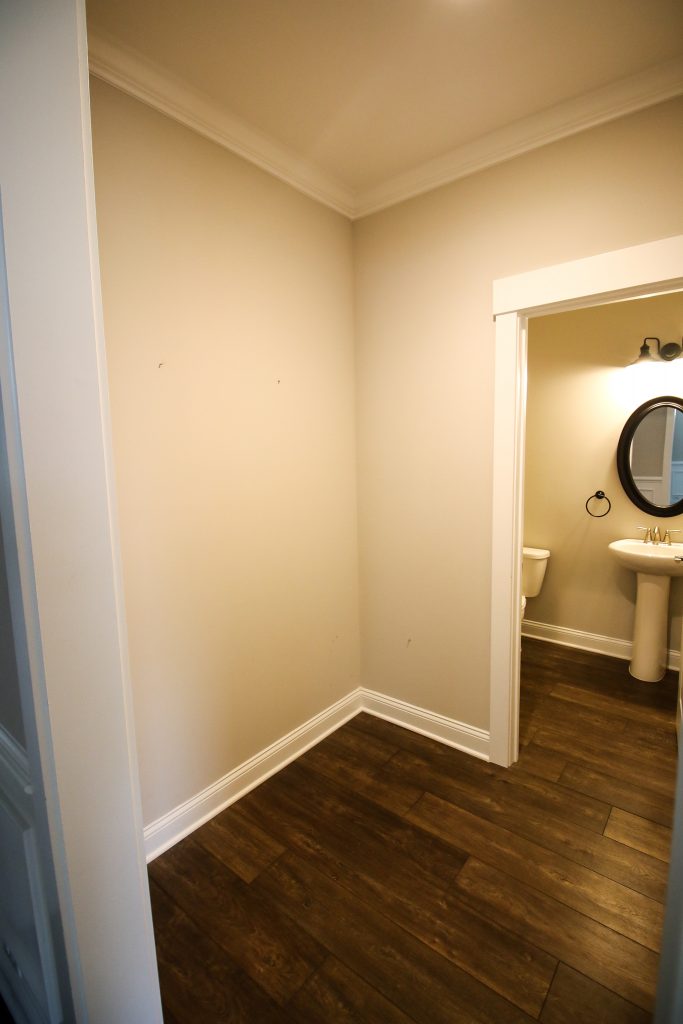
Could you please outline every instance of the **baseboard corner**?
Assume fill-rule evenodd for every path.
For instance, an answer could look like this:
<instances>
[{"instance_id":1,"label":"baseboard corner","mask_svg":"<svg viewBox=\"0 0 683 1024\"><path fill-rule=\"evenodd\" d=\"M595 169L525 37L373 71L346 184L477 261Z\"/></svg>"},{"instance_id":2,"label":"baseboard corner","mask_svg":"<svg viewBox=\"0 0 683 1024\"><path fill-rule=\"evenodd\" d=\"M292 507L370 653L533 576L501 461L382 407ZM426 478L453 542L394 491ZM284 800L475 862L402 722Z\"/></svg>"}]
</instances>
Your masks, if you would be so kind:
<instances>
[{"instance_id":1,"label":"baseboard corner","mask_svg":"<svg viewBox=\"0 0 683 1024\"><path fill-rule=\"evenodd\" d=\"M359 687L294 730L255 755L197 794L145 827L144 838L146 858L150 862L302 754L359 713L363 711L482 759L489 760L490 735L487 731L371 690Z\"/></svg>"},{"instance_id":2,"label":"baseboard corner","mask_svg":"<svg viewBox=\"0 0 683 1024\"><path fill-rule=\"evenodd\" d=\"M363 688L362 693L363 711L460 750L483 760L489 760L490 733L487 731L378 692Z\"/></svg>"},{"instance_id":3,"label":"baseboard corner","mask_svg":"<svg viewBox=\"0 0 683 1024\"><path fill-rule=\"evenodd\" d=\"M316 744L361 711L361 689L357 688L249 759L203 790L144 828L144 845L148 863L171 847Z\"/></svg>"}]
</instances>

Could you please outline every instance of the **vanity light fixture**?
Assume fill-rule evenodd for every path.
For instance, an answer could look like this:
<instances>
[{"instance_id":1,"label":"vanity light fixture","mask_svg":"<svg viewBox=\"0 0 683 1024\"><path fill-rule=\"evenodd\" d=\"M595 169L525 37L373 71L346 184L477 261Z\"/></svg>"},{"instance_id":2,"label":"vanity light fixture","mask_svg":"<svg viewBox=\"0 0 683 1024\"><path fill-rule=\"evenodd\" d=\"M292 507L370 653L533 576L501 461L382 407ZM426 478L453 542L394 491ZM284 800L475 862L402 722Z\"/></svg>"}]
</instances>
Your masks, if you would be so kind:
<instances>
[{"instance_id":1,"label":"vanity light fixture","mask_svg":"<svg viewBox=\"0 0 683 1024\"><path fill-rule=\"evenodd\" d=\"M663 345L658 337L646 337L643 341L638 358L635 362L637 363L655 358L667 361L671 361L679 357L683 354L683 338L681 344L674 342L665 342ZM656 354L650 351L649 342L656 342L657 348Z\"/></svg>"}]
</instances>

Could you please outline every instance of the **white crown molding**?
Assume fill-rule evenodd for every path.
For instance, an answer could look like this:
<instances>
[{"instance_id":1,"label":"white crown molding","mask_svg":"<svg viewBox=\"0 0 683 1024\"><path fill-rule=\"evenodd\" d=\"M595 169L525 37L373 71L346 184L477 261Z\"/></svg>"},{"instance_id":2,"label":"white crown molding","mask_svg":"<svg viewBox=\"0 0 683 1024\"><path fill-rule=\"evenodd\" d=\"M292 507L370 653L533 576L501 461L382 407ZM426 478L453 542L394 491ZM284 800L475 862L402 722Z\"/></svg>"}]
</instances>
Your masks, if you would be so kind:
<instances>
[{"instance_id":1,"label":"white crown molding","mask_svg":"<svg viewBox=\"0 0 683 1024\"><path fill-rule=\"evenodd\" d=\"M242 157L300 191L353 220L361 218L547 144L683 94L683 59L672 60L512 123L360 193L336 181L312 162L307 161L223 109L219 104L131 49L126 48L98 33L89 36L90 73Z\"/></svg>"},{"instance_id":2,"label":"white crown molding","mask_svg":"<svg viewBox=\"0 0 683 1024\"><path fill-rule=\"evenodd\" d=\"M89 38L89 66L91 74L137 99L242 157L303 193L348 217L353 217L355 204L353 192L334 180L313 163L307 161L234 116L208 97L131 49L125 48L103 35L90 33Z\"/></svg>"},{"instance_id":3,"label":"white crown molding","mask_svg":"<svg viewBox=\"0 0 683 1024\"><path fill-rule=\"evenodd\" d=\"M675 59L568 101L563 102L505 126L364 192L359 198L355 210L355 218L366 216L537 148L683 94L683 59Z\"/></svg>"}]
</instances>

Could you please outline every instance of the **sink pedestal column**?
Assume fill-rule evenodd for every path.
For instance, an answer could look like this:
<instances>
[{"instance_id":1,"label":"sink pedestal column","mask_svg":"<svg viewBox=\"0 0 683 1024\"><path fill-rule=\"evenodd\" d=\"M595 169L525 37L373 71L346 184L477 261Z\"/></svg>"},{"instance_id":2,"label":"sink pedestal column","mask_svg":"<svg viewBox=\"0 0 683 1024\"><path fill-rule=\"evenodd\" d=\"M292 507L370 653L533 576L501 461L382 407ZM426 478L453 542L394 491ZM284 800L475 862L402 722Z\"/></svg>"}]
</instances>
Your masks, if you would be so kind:
<instances>
[{"instance_id":1,"label":"sink pedestal column","mask_svg":"<svg viewBox=\"0 0 683 1024\"><path fill-rule=\"evenodd\" d=\"M659 575L637 572L637 592L632 650L632 656L629 669L630 674L639 680L656 682L662 679L666 670L667 653L668 608L670 585L670 577L666 575Z\"/></svg>"}]
</instances>

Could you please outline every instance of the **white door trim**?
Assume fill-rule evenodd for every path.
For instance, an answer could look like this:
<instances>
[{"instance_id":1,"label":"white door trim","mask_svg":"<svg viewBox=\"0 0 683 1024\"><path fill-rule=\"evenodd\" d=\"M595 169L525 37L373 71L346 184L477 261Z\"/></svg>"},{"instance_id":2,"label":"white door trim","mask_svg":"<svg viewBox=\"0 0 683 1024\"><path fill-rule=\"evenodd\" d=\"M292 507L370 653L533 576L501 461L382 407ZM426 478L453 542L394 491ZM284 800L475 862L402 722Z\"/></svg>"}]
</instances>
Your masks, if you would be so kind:
<instances>
[{"instance_id":1,"label":"white door trim","mask_svg":"<svg viewBox=\"0 0 683 1024\"><path fill-rule=\"evenodd\" d=\"M493 284L493 313L495 320L495 366L492 555L490 760L505 767L515 762L518 755L520 606L521 602L521 552L523 532L523 499L526 379L526 319L545 313L683 289L683 236L676 236L496 280Z\"/></svg>"},{"instance_id":2,"label":"white door trim","mask_svg":"<svg viewBox=\"0 0 683 1024\"><path fill-rule=\"evenodd\" d=\"M19 554L28 579L21 594L33 603L26 616L43 779L73 1006L64 1017L79 1024L162 1023L162 1013L143 839L115 501L97 245L91 147L85 0L25 0L0 5L0 121L3 127L0 173L16 408L25 493L24 517L17 520Z\"/></svg>"},{"instance_id":3,"label":"white door trim","mask_svg":"<svg viewBox=\"0 0 683 1024\"><path fill-rule=\"evenodd\" d=\"M494 468L493 491L491 662L490 761L506 766L517 760L519 721L519 676L521 629L521 554L523 521L524 439L526 404L527 321L523 315L512 312L498 316L496 322L494 417Z\"/></svg>"}]
</instances>

